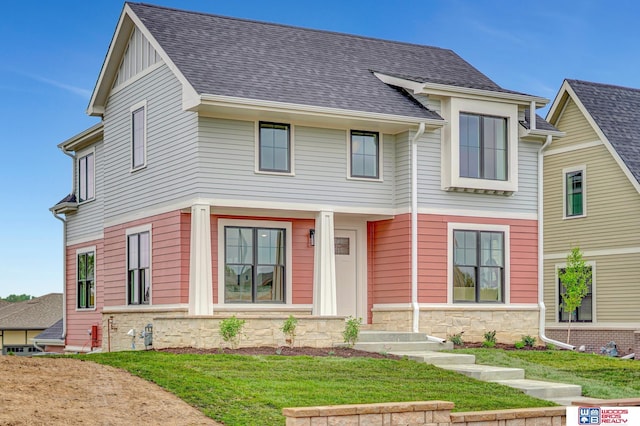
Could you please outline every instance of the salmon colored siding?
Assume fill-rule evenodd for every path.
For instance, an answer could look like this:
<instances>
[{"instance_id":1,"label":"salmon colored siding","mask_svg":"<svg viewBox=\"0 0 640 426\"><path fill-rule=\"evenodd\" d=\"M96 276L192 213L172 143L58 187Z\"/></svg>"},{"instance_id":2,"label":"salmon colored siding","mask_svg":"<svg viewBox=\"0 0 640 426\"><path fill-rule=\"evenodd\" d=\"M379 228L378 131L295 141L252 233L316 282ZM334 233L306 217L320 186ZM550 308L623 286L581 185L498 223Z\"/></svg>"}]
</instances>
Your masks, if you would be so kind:
<instances>
[{"instance_id":1,"label":"salmon colored siding","mask_svg":"<svg viewBox=\"0 0 640 426\"><path fill-rule=\"evenodd\" d=\"M297 219L281 218L259 217L235 216L212 216L211 221L212 259L212 270L214 285L213 284L214 303L218 303L217 297L218 257L218 219L254 220L259 221L274 221L291 222L292 226L292 273L292 300L293 304L312 304L313 300L314 247L310 246L309 241L309 230L315 228L315 220L311 219Z\"/></svg>"},{"instance_id":2,"label":"salmon colored siding","mask_svg":"<svg viewBox=\"0 0 640 426\"><path fill-rule=\"evenodd\" d=\"M104 288L101 284L104 273L104 253L102 239L74 245L66 247L66 314L66 345L83 347L87 350L91 350L91 337L88 332L92 325L98 325L98 340L102 337L100 323L101 325L101 312L103 305L103 300ZM95 309L83 310L77 310L77 250L84 249L95 245L95 281L96 285L95 304Z\"/></svg>"}]
</instances>

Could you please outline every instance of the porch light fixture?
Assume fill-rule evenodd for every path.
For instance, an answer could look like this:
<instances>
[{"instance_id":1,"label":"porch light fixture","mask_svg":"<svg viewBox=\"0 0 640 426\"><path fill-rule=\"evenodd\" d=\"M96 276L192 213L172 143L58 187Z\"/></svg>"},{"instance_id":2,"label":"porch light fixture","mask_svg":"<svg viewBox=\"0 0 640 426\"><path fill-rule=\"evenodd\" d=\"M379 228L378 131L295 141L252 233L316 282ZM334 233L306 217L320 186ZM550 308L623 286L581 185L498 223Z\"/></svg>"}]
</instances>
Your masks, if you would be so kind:
<instances>
[{"instance_id":1,"label":"porch light fixture","mask_svg":"<svg viewBox=\"0 0 640 426\"><path fill-rule=\"evenodd\" d=\"M315 229L310 229L309 232L309 242L310 246L315 246Z\"/></svg>"}]
</instances>

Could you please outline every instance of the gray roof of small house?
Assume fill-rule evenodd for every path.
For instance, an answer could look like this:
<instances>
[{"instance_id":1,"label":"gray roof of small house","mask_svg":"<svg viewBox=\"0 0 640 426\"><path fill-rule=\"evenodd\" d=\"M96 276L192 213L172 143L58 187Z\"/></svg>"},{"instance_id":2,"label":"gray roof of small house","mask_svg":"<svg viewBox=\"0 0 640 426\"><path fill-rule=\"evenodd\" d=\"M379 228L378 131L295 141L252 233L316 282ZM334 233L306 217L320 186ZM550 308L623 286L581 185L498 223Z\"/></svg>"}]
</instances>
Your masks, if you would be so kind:
<instances>
[{"instance_id":1,"label":"gray roof of small house","mask_svg":"<svg viewBox=\"0 0 640 426\"><path fill-rule=\"evenodd\" d=\"M62 340L63 328L63 319L61 319L55 323L51 326L35 337L34 340L38 341L39 340Z\"/></svg>"},{"instance_id":2,"label":"gray roof of small house","mask_svg":"<svg viewBox=\"0 0 640 426\"><path fill-rule=\"evenodd\" d=\"M536 129L541 130L548 131L559 132L559 130L549 123L542 117L536 114ZM530 129L530 109L524 110L525 120L522 122L520 124L527 129Z\"/></svg>"},{"instance_id":3,"label":"gray roof of small house","mask_svg":"<svg viewBox=\"0 0 640 426\"><path fill-rule=\"evenodd\" d=\"M198 93L386 114L390 114L421 118L442 119L438 115L416 102L410 101L405 93L380 81L372 72L377 72L424 83L428 82L507 93L517 93L502 88L452 51L447 49L364 37L360 36L288 26L179 10L138 3L127 3L184 76Z\"/></svg>"},{"instance_id":4,"label":"gray roof of small house","mask_svg":"<svg viewBox=\"0 0 640 426\"><path fill-rule=\"evenodd\" d=\"M636 89L618 86L568 79L568 83L595 122L638 182L640 182L640 89Z\"/></svg>"},{"instance_id":5,"label":"gray roof of small house","mask_svg":"<svg viewBox=\"0 0 640 426\"><path fill-rule=\"evenodd\" d=\"M29 300L20 302L15 302L0 308L0 330L30 330L47 329L63 317L63 295L60 293L51 293L46 295Z\"/></svg>"}]
</instances>

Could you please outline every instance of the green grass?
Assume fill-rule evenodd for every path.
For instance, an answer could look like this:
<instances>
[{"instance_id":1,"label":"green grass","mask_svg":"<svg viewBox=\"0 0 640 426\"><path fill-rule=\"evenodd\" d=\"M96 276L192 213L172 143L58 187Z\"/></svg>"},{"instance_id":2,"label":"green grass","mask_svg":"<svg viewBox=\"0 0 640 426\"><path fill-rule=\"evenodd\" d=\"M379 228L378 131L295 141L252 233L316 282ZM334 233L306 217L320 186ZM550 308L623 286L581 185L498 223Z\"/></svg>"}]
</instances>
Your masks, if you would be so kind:
<instances>
[{"instance_id":1,"label":"green grass","mask_svg":"<svg viewBox=\"0 0 640 426\"><path fill-rule=\"evenodd\" d=\"M286 407L405 401L442 400L455 402L455 411L467 411L546 406L554 404L529 397L514 389L491 383L477 381L455 373L412 361L363 358L264 356L246 356L221 354L209 355L172 354L152 351L106 353L80 356L79 358L121 368L161 386L202 411L206 415L227 425L284 425L282 409Z\"/></svg>"},{"instance_id":2,"label":"green grass","mask_svg":"<svg viewBox=\"0 0 640 426\"><path fill-rule=\"evenodd\" d=\"M499 366L515 367L525 369L527 378L581 385L584 396L608 399L621 398L640 397L640 362L591 354L585 354L567 351L513 351L478 349L456 349L454 353L467 353L475 355L477 363Z\"/></svg>"}]
</instances>

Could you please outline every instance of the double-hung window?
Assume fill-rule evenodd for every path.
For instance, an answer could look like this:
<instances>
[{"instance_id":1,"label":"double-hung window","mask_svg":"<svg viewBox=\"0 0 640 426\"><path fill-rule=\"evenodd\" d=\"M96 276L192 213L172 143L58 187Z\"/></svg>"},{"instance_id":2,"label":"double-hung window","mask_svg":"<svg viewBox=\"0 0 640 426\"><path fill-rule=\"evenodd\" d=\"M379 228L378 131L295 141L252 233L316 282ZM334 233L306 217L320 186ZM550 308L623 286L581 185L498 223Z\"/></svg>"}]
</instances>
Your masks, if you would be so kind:
<instances>
[{"instance_id":1,"label":"double-hung window","mask_svg":"<svg viewBox=\"0 0 640 426\"><path fill-rule=\"evenodd\" d=\"M266 122L259 122L259 142L258 140L259 171L286 173L291 173L291 138L290 125L286 124Z\"/></svg>"},{"instance_id":2,"label":"double-hung window","mask_svg":"<svg viewBox=\"0 0 640 426\"><path fill-rule=\"evenodd\" d=\"M127 283L127 301L128 305L148 304L150 300L151 281L150 270L150 231L132 233L127 235L127 265L128 270Z\"/></svg>"},{"instance_id":3,"label":"double-hung window","mask_svg":"<svg viewBox=\"0 0 640 426\"><path fill-rule=\"evenodd\" d=\"M505 260L505 237L503 232L466 230L453 230L453 302L504 302Z\"/></svg>"},{"instance_id":4,"label":"double-hung window","mask_svg":"<svg viewBox=\"0 0 640 426\"><path fill-rule=\"evenodd\" d=\"M460 132L459 165L460 177L506 181L508 177L508 158L507 119L503 117L497 117L465 113L460 113Z\"/></svg>"},{"instance_id":5,"label":"double-hung window","mask_svg":"<svg viewBox=\"0 0 640 426\"><path fill-rule=\"evenodd\" d=\"M88 309L95 308L95 251L91 250L92 251L78 252L77 257L77 309Z\"/></svg>"},{"instance_id":6,"label":"double-hung window","mask_svg":"<svg viewBox=\"0 0 640 426\"><path fill-rule=\"evenodd\" d=\"M581 217L586 215L585 206L586 201L585 192L585 169L583 165L581 168L567 169L563 171L564 180L563 184L564 192L564 218Z\"/></svg>"},{"instance_id":7,"label":"double-hung window","mask_svg":"<svg viewBox=\"0 0 640 426\"><path fill-rule=\"evenodd\" d=\"M131 118L131 158L132 170L143 168L146 164L146 101L133 106L130 110Z\"/></svg>"},{"instance_id":8,"label":"double-hung window","mask_svg":"<svg viewBox=\"0 0 640 426\"><path fill-rule=\"evenodd\" d=\"M350 144L350 176L357 178L365 178L378 179L380 176L380 153L379 134L375 132L357 131L351 131Z\"/></svg>"},{"instance_id":9,"label":"double-hung window","mask_svg":"<svg viewBox=\"0 0 640 426\"><path fill-rule=\"evenodd\" d=\"M588 267L591 272L590 278L587 282L587 288L588 288L586 296L582 299L581 306L577 308L571 315L571 322L593 322L593 299L592 295L593 291L593 266L589 265ZM559 302L558 317L559 322L569 322L569 312L567 312L563 309L562 296L565 292L565 288L558 276L558 298ZM565 268L558 268L558 271L563 271Z\"/></svg>"},{"instance_id":10,"label":"double-hung window","mask_svg":"<svg viewBox=\"0 0 640 426\"><path fill-rule=\"evenodd\" d=\"M95 173L94 169L95 165L93 152L80 157L79 156L78 163L78 201L81 202L92 200L95 195Z\"/></svg>"},{"instance_id":11,"label":"double-hung window","mask_svg":"<svg viewBox=\"0 0 640 426\"><path fill-rule=\"evenodd\" d=\"M285 229L275 228L262 228L231 226L224 227L225 235L225 288L224 295L225 303L285 303L285 265L286 261L285 252Z\"/></svg>"}]
</instances>

